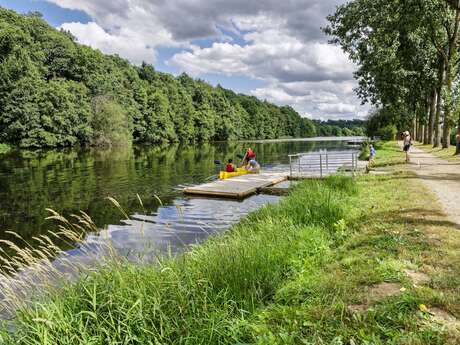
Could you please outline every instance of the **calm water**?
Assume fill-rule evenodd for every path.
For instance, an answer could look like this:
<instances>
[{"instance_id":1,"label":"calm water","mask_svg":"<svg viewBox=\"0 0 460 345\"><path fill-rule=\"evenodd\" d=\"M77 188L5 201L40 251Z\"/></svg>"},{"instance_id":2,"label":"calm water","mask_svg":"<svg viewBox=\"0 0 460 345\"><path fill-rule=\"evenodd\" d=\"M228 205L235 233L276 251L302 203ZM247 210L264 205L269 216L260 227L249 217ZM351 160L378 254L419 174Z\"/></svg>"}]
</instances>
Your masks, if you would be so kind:
<instances>
[{"instance_id":1,"label":"calm water","mask_svg":"<svg viewBox=\"0 0 460 345\"><path fill-rule=\"evenodd\" d=\"M278 202L278 196L256 195L242 201L236 201L185 197L180 190L185 186L205 182L215 177L219 170L214 161L236 158L236 154L241 154L248 145L255 149L258 159L265 170L287 170L288 154L313 151L322 149L335 150L349 149L345 142L329 141L296 141L292 142L244 143L217 143L189 146L174 145L165 147L136 146L130 149L105 151L87 151L15 152L0 158L0 238L16 241L20 247L25 245L4 231L14 231L33 244L32 237L56 230L56 223L44 220L48 214L45 208L51 208L66 216L82 210L89 214L100 228L100 232L87 234L86 242L89 246L110 240L121 253L132 256L148 247L177 252L186 245L200 241L212 233L225 230L249 212L269 203ZM130 220L121 220L124 216L105 198L114 197L130 216ZM78 250L62 243L63 248L77 256L84 255ZM137 193L143 201L143 208L139 203Z\"/></svg>"}]
</instances>

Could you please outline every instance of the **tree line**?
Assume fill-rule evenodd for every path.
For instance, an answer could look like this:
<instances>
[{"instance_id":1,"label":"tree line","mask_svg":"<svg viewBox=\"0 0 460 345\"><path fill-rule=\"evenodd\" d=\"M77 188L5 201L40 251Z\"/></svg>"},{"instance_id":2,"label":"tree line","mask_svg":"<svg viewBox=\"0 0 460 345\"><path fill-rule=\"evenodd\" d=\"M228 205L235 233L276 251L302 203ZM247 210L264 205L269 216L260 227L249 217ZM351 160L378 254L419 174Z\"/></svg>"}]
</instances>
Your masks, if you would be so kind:
<instances>
[{"instance_id":1,"label":"tree line","mask_svg":"<svg viewBox=\"0 0 460 345\"><path fill-rule=\"evenodd\" d=\"M250 96L235 93L219 86L215 88L201 80L195 80L184 74L177 77L156 71L153 66L146 64L135 66L120 57L104 55L99 51L76 43L76 39L68 32L56 30L46 23L37 12L21 16L13 11L0 8L0 141L28 148L63 147L78 145L92 145L103 146L131 142L157 144L175 142L201 142L214 140L255 139L316 136L316 128L312 121L302 117L290 106L277 106Z\"/></svg>"},{"instance_id":2,"label":"tree line","mask_svg":"<svg viewBox=\"0 0 460 345\"><path fill-rule=\"evenodd\" d=\"M370 117L368 123L368 131L370 135L394 136L398 130L411 130L417 140L438 147L448 148L451 143L456 145L456 154L460 154L460 138L458 133L460 129L459 46L460 2L456 0L353 0L337 7L336 12L328 17L329 24L323 30L332 37L331 42L340 45L358 67L355 76L358 82L357 93L364 103L374 104L376 110Z\"/></svg>"},{"instance_id":3,"label":"tree line","mask_svg":"<svg viewBox=\"0 0 460 345\"><path fill-rule=\"evenodd\" d=\"M325 137L330 136L364 136L366 131L366 126L367 122L363 120L355 119L351 120L325 120L327 121L313 120L315 126L317 135Z\"/></svg>"}]
</instances>

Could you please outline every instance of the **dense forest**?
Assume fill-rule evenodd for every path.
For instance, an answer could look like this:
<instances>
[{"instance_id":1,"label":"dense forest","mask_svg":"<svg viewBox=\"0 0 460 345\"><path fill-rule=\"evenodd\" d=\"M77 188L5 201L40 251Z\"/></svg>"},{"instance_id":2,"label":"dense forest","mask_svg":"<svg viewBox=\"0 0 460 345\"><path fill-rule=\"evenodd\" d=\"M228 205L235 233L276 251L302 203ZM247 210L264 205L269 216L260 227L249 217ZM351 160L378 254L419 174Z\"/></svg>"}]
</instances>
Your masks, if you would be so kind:
<instances>
[{"instance_id":1,"label":"dense forest","mask_svg":"<svg viewBox=\"0 0 460 345\"><path fill-rule=\"evenodd\" d=\"M398 131L409 130L417 140L438 147L448 148L451 143L457 145L456 154L460 154L460 79L459 58L460 2L456 0L354 0L339 6L334 14L328 17L329 25L323 30L332 37L332 42L340 45L358 67L355 76L359 84L357 91L363 102L373 104L377 110L370 116L367 126L368 134L390 139L395 137Z\"/></svg>"},{"instance_id":2,"label":"dense forest","mask_svg":"<svg viewBox=\"0 0 460 345\"><path fill-rule=\"evenodd\" d=\"M329 120L325 121L313 120L316 130L317 135L320 136L365 136L367 122L363 120L355 119L353 120Z\"/></svg>"},{"instance_id":3,"label":"dense forest","mask_svg":"<svg viewBox=\"0 0 460 345\"><path fill-rule=\"evenodd\" d=\"M188 142L258 138L309 137L316 135L316 130L312 121L302 117L289 106L280 107L247 95L238 94L220 87L213 87L202 80L195 80L184 74L177 77L157 71L150 65L135 66L117 56L107 56L98 51L77 43L70 33L56 30L45 22L38 13L23 15L0 8L0 142L31 148L94 145L103 146L129 142L149 143Z\"/></svg>"}]
</instances>

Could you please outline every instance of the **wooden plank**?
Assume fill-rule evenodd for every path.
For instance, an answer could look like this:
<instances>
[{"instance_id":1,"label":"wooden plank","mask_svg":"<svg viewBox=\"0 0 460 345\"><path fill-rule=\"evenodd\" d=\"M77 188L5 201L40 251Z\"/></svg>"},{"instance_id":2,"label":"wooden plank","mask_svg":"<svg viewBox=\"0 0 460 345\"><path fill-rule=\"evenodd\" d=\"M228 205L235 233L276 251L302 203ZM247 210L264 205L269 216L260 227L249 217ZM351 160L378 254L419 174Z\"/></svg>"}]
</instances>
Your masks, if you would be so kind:
<instances>
[{"instance_id":1,"label":"wooden plank","mask_svg":"<svg viewBox=\"0 0 460 345\"><path fill-rule=\"evenodd\" d=\"M220 180L196 186L185 188L183 193L190 194L222 197L233 198L243 198L257 192L261 188L267 187L286 180L288 175L285 173L262 173L260 174L250 174L236 177L225 180Z\"/></svg>"}]
</instances>

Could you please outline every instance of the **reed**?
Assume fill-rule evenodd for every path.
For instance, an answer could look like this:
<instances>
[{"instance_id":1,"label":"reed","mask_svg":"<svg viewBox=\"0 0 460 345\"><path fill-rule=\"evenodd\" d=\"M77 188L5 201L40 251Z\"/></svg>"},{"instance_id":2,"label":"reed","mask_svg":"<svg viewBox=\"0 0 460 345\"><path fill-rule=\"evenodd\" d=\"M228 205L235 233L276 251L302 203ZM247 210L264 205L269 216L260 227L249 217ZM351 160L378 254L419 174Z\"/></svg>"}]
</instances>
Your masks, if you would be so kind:
<instances>
[{"instance_id":1,"label":"reed","mask_svg":"<svg viewBox=\"0 0 460 345\"><path fill-rule=\"evenodd\" d=\"M24 305L9 295L18 311L14 325L15 333L3 332L3 340L23 344L208 344L235 343L239 337L240 324L257 309L273 300L277 290L294 271L293 267L305 264L305 257L307 252L309 269L317 269L327 256L331 246L341 241L343 234L337 232L337 224L347 215L347 199L355 192L354 181L344 177L333 177L324 182L313 181L300 184L291 194L278 205L267 206L252 214L225 234L212 237L203 244L195 246L182 256L174 258L158 258L157 265L136 265L123 260L113 259L109 260L95 272L87 273L76 282L62 285L37 301ZM67 221L55 213L54 218L63 224L62 235L67 236L66 231L72 231L69 240L92 223L86 215L82 215L75 224ZM19 255L22 264L31 263L31 254L22 250ZM15 295L12 288L10 294Z\"/></svg>"},{"instance_id":2,"label":"reed","mask_svg":"<svg viewBox=\"0 0 460 345\"><path fill-rule=\"evenodd\" d=\"M92 252L86 249L83 242L86 233L97 231L97 227L86 213L82 212L80 214L71 216L71 221L67 219L53 210L48 209L50 215L47 219L56 221L58 225L58 231L31 238L38 244L33 246L16 233L8 231L6 233L16 238L17 242L23 242L20 246L9 240L0 240L0 263L0 319L11 319L16 315L16 311L25 309L41 298L57 293L60 287L74 281L88 270L88 266L72 260L68 253L59 247L55 242L66 243L71 247L78 247L90 260L99 264L108 261L112 263L119 259L111 248L110 242L99 250L105 253L103 262Z\"/></svg>"}]
</instances>

